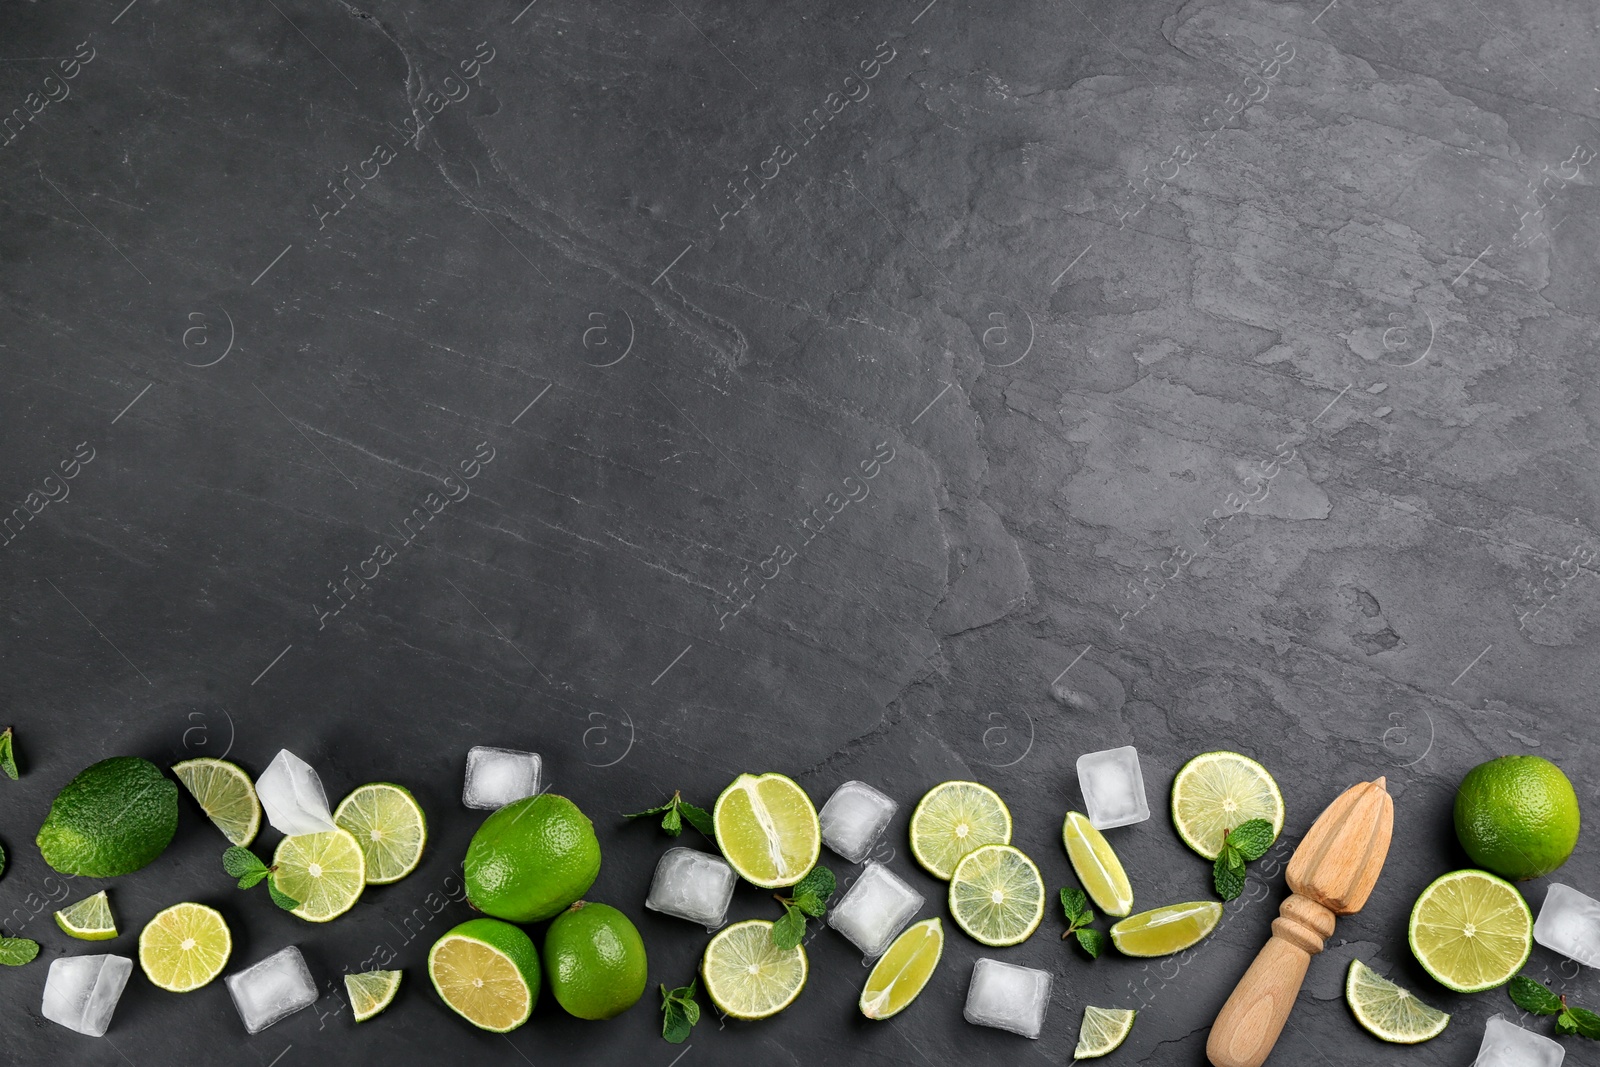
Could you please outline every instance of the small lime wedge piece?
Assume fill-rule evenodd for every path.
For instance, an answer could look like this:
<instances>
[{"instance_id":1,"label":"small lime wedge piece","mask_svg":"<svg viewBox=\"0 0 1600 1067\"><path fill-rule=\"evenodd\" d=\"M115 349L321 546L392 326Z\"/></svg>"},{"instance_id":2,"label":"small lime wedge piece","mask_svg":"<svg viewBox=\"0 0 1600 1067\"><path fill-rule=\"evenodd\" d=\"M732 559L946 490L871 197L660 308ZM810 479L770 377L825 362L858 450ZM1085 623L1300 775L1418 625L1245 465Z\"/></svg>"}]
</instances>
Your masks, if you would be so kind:
<instances>
[{"instance_id":1,"label":"small lime wedge piece","mask_svg":"<svg viewBox=\"0 0 1600 1067\"><path fill-rule=\"evenodd\" d=\"M93 941L114 939L118 934L106 892L103 890L54 913L55 920L61 929L74 938Z\"/></svg>"},{"instance_id":2,"label":"small lime wedge piece","mask_svg":"<svg viewBox=\"0 0 1600 1067\"><path fill-rule=\"evenodd\" d=\"M1086 1006L1074 1055L1075 1060L1103 1057L1124 1043L1135 1021L1136 1011L1128 1009L1106 1009L1093 1006Z\"/></svg>"},{"instance_id":3,"label":"small lime wedge piece","mask_svg":"<svg viewBox=\"0 0 1600 1067\"><path fill-rule=\"evenodd\" d=\"M196 758L172 765L173 773L191 794L208 817L234 846L247 847L254 839L260 827L262 811L252 780L243 769L228 761L212 758Z\"/></svg>"},{"instance_id":4,"label":"small lime wedge piece","mask_svg":"<svg viewBox=\"0 0 1600 1067\"><path fill-rule=\"evenodd\" d=\"M381 970L359 973L347 973L344 978L347 995L352 1005L354 1022L363 1022L382 1012L392 1002L398 991L403 972L396 970Z\"/></svg>"},{"instance_id":5,"label":"small lime wedge piece","mask_svg":"<svg viewBox=\"0 0 1600 1067\"><path fill-rule=\"evenodd\" d=\"M1437 1036L1447 1027L1450 1016L1419 1001L1407 990L1379 975L1359 960L1353 959L1347 972L1344 997L1360 1025L1375 1036L1387 1042L1416 1045Z\"/></svg>"}]
</instances>

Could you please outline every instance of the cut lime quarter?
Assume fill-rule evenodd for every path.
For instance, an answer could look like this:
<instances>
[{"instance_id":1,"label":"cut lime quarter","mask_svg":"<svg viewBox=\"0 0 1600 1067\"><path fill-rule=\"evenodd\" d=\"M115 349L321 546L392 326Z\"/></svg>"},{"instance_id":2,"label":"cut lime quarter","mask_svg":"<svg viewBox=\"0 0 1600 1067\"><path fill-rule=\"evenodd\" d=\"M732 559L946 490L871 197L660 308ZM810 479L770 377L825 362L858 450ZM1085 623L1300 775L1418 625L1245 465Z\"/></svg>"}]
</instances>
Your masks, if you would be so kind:
<instances>
[{"instance_id":1,"label":"cut lime quarter","mask_svg":"<svg viewBox=\"0 0 1600 1067\"><path fill-rule=\"evenodd\" d=\"M93 941L114 939L118 934L106 891L102 890L55 913L54 917L59 927L71 937Z\"/></svg>"},{"instance_id":2,"label":"cut lime quarter","mask_svg":"<svg viewBox=\"0 0 1600 1067\"><path fill-rule=\"evenodd\" d=\"M344 978L347 995L352 1005L354 1022L363 1022L382 1012L392 1002L398 991L403 973L397 970L347 973Z\"/></svg>"},{"instance_id":3,"label":"cut lime quarter","mask_svg":"<svg viewBox=\"0 0 1600 1067\"><path fill-rule=\"evenodd\" d=\"M333 814L334 823L355 838L364 856L367 884L391 884L413 871L420 861L427 836L425 818L413 795L403 787L389 783L374 783L358 787L341 802Z\"/></svg>"},{"instance_id":4,"label":"cut lime quarter","mask_svg":"<svg viewBox=\"0 0 1600 1067\"><path fill-rule=\"evenodd\" d=\"M1419 1001L1407 990L1379 975L1359 960L1352 960L1348 969L1345 990L1346 1001L1359 1024L1370 1033L1384 1041L1403 1044L1421 1043L1439 1035L1447 1027L1450 1016Z\"/></svg>"},{"instance_id":5,"label":"cut lime quarter","mask_svg":"<svg viewBox=\"0 0 1600 1067\"><path fill-rule=\"evenodd\" d=\"M252 780L242 768L228 761L214 758L197 758L173 764L172 771L210 819L233 845L246 848L254 839L260 827L262 811Z\"/></svg>"},{"instance_id":6,"label":"cut lime quarter","mask_svg":"<svg viewBox=\"0 0 1600 1067\"><path fill-rule=\"evenodd\" d=\"M1090 1005L1086 1007L1073 1060L1078 1060L1103 1057L1117 1048L1125 1041L1135 1021L1136 1011L1128 1009L1106 1009Z\"/></svg>"},{"instance_id":7,"label":"cut lime quarter","mask_svg":"<svg viewBox=\"0 0 1600 1067\"><path fill-rule=\"evenodd\" d=\"M879 959L871 971L858 1003L859 1010L867 1019L880 1020L890 1018L906 1008L926 986L941 958L944 945L942 922L937 916L914 924L902 933Z\"/></svg>"}]
</instances>

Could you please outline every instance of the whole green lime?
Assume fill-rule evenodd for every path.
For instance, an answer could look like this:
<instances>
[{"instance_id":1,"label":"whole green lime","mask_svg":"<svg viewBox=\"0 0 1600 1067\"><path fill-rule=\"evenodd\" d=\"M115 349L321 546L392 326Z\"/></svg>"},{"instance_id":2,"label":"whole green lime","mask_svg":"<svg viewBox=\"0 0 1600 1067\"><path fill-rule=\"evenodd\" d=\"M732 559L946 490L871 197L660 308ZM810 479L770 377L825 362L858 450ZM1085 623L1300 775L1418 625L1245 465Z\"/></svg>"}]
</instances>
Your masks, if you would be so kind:
<instances>
[{"instance_id":1,"label":"whole green lime","mask_svg":"<svg viewBox=\"0 0 1600 1067\"><path fill-rule=\"evenodd\" d=\"M1544 876L1560 867L1573 852L1581 827L1578 799L1571 783L1558 766L1539 756L1512 754L1486 762L1470 770L1459 785L1454 807L1454 821L1459 840L1471 859L1479 866L1513 881Z\"/></svg>"},{"instance_id":2,"label":"whole green lime","mask_svg":"<svg viewBox=\"0 0 1600 1067\"><path fill-rule=\"evenodd\" d=\"M579 900L550 923L543 947L544 966L552 993L566 1011L579 1018L593 1020L610 1019L637 1003L646 988L648 964L644 944L634 924L618 908Z\"/></svg>"},{"instance_id":3,"label":"whole green lime","mask_svg":"<svg viewBox=\"0 0 1600 1067\"><path fill-rule=\"evenodd\" d=\"M89 877L115 877L138 870L157 858L172 840L178 823L178 788L154 764L139 757L108 758L83 770L60 791L35 839L46 862L58 872Z\"/></svg>"},{"instance_id":4,"label":"whole green lime","mask_svg":"<svg viewBox=\"0 0 1600 1067\"><path fill-rule=\"evenodd\" d=\"M542 794L510 803L491 814L472 837L463 866L468 902L487 915L517 923L536 922L551 918L580 898L590 888L598 874L601 856L592 823L570 799L552 794Z\"/></svg>"}]
</instances>

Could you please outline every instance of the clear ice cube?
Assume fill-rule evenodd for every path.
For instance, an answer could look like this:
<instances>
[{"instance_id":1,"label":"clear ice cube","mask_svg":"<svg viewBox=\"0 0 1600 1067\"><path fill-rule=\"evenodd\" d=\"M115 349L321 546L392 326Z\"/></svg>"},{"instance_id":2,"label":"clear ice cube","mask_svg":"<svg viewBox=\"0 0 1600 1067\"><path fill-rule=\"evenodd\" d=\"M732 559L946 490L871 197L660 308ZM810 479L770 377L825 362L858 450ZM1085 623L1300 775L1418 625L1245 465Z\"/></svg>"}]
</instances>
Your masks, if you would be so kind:
<instances>
[{"instance_id":1,"label":"clear ice cube","mask_svg":"<svg viewBox=\"0 0 1600 1067\"><path fill-rule=\"evenodd\" d=\"M975 962L963 1016L970 1023L1006 1030L1036 1040L1041 1033L1051 993L1052 975L1047 971L1010 964L989 958L980 958Z\"/></svg>"},{"instance_id":2,"label":"clear ice cube","mask_svg":"<svg viewBox=\"0 0 1600 1067\"><path fill-rule=\"evenodd\" d=\"M44 1017L86 1036L100 1037L106 1033L116 1006L132 971L132 960L122 956L106 954L62 957L51 962L44 990L41 1012Z\"/></svg>"},{"instance_id":3,"label":"clear ice cube","mask_svg":"<svg viewBox=\"0 0 1600 1067\"><path fill-rule=\"evenodd\" d=\"M824 805L818 815L823 841L831 850L852 863L862 863L898 809L896 801L871 786L859 781L849 781L839 786Z\"/></svg>"},{"instance_id":4,"label":"clear ice cube","mask_svg":"<svg viewBox=\"0 0 1600 1067\"><path fill-rule=\"evenodd\" d=\"M1092 825L1101 830L1142 822L1150 818L1137 751L1133 745L1119 748L1084 754L1077 761L1077 771L1087 814Z\"/></svg>"},{"instance_id":5,"label":"clear ice cube","mask_svg":"<svg viewBox=\"0 0 1600 1067\"><path fill-rule=\"evenodd\" d=\"M274 828L289 836L335 830L325 792L316 771L306 762L285 749L280 751L256 782L256 790L266 818Z\"/></svg>"},{"instance_id":6,"label":"clear ice cube","mask_svg":"<svg viewBox=\"0 0 1600 1067\"><path fill-rule=\"evenodd\" d=\"M1533 936L1538 943L1589 967L1600 967L1600 902L1564 884L1551 883L1534 926Z\"/></svg>"},{"instance_id":7,"label":"clear ice cube","mask_svg":"<svg viewBox=\"0 0 1600 1067\"><path fill-rule=\"evenodd\" d=\"M1565 1055L1565 1047L1558 1042L1525 1029L1508 1020L1502 1015L1496 1014L1487 1021L1483 1039L1472 1067L1559 1067Z\"/></svg>"},{"instance_id":8,"label":"clear ice cube","mask_svg":"<svg viewBox=\"0 0 1600 1067\"><path fill-rule=\"evenodd\" d=\"M856 880L836 903L829 906L826 922L853 943L869 959L881 955L893 940L920 910L924 902L923 896L882 864L873 861L866 865Z\"/></svg>"},{"instance_id":9,"label":"clear ice cube","mask_svg":"<svg viewBox=\"0 0 1600 1067\"><path fill-rule=\"evenodd\" d=\"M465 807L486 810L497 809L513 802L539 793L541 782L541 757L536 753L482 746L470 748L467 758L462 797Z\"/></svg>"},{"instance_id":10,"label":"clear ice cube","mask_svg":"<svg viewBox=\"0 0 1600 1067\"><path fill-rule=\"evenodd\" d=\"M317 989L299 948L291 945L249 967L226 978L225 982L248 1033L255 1034L318 1000Z\"/></svg>"},{"instance_id":11,"label":"clear ice cube","mask_svg":"<svg viewBox=\"0 0 1600 1067\"><path fill-rule=\"evenodd\" d=\"M666 851L658 862L645 905L648 909L699 923L711 931L723 925L738 877L729 864L720 857L687 847L675 847Z\"/></svg>"}]
</instances>

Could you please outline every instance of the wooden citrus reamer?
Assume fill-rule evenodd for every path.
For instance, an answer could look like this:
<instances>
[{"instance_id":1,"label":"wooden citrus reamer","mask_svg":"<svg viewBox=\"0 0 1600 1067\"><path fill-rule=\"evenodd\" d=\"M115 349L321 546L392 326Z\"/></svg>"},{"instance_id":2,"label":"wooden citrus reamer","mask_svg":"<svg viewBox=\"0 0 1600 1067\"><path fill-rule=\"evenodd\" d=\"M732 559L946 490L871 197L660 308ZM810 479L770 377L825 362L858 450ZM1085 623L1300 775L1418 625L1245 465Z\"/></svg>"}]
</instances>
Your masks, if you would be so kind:
<instances>
[{"instance_id":1,"label":"wooden citrus reamer","mask_svg":"<svg viewBox=\"0 0 1600 1067\"><path fill-rule=\"evenodd\" d=\"M1300 990L1312 956L1322 950L1335 925L1335 916L1358 912L1369 897L1387 856L1393 825L1393 801L1386 791L1386 780L1382 777L1349 787L1322 812L1296 850L1287 869L1287 884L1292 891L1272 924L1273 935L1246 972L1214 1021L1207 1044L1207 1056L1214 1067L1260 1067L1270 1054Z\"/></svg>"}]
</instances>

